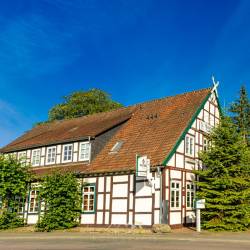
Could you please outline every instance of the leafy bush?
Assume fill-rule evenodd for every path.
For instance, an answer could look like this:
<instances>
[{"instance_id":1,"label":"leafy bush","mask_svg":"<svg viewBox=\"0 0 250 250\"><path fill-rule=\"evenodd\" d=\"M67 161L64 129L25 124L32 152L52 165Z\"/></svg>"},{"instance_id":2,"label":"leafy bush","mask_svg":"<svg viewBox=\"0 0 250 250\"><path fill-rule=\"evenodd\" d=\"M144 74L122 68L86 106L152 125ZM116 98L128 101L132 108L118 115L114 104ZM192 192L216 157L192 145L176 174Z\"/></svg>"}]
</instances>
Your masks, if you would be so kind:
<instances>
[{"instance_id":1,"label":"leafy bush","mask_svg":"<svg viewBox=\"0 0 250 250\"><path fill-rule=\"evenodd\" d=\"M24 219L20 217L17 213L13 212L5 211L0 215L0 229L11 229L24 226Z\"/></svg>"},{"instance_id":2,"label":"leafy bush","mask_svg":"<svg viewBox=\"0 0 250 250\"><path fill-rule=\"evenodd\" d=\"M81 198L80 191L80 187L79 183L76 178L73 174L63 174L56 172L51 175L44 178L42 185L39 192L41 197L45 202L45 209L44 213L39 221L36 226L37 231L50 231L60 229L66 229L71 228L77 226L79 222Z\"/></svg>"},{"instance_id":3,"label":"leafy bush","mask_svg":"<svg viewBox=\"0 0 250 250\"><path fill-rule=\"evenodd\" d=\"M0 155L0 196L1 200L0 217L0 228L5 229L18 227L24 225L24 220L17 214L19 203L22 198L26 196L28 184L30 181L31 176L29 170L29 166L24 164L20 161L18 161L15 157Z\"/></svg>"}]
</instances>

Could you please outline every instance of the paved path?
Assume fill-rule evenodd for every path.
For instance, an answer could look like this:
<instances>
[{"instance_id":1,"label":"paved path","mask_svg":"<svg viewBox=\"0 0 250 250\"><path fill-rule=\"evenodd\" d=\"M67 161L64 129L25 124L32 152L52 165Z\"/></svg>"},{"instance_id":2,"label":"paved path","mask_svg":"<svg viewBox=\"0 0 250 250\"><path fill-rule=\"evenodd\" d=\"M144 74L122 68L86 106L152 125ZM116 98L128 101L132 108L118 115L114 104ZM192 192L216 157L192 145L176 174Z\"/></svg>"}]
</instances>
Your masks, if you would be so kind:
<instances>
[{"instance_id":1,"label":"paved path","mask_svg":"<svg viewBox=\"0 0 250 250\"><path fill-rule=\"evenodd\" d=\"M24 250L62 250L95 249L106 250L141 249L152 250L156 249L191 250L201 249L210 250L210 249L217 250L221 249L230 250L240 249L245 250L250 250L250 233L225 233L221 234L211 233L198 234L194 233L177 233L179 234L172 233L164 235L115 235L75 233L70 233L56 232L54 233L0 233L0 249L7 250L13 249Z\"/></svg>"}]
</instances>

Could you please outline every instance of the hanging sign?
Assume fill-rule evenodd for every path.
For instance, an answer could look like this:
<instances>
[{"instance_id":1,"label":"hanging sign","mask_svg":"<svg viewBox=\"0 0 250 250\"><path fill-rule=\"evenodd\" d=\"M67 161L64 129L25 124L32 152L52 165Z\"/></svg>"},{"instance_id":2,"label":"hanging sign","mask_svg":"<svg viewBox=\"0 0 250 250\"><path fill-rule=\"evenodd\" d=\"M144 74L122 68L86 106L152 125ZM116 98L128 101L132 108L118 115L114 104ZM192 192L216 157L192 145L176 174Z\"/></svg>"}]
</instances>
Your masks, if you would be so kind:
<instances>
[{"instance_id":1,"label":"hanging sign","mask_svg":"<svg viewBox=\"0 0 250 250\"><path fill-rule=\"evenodd\" d=\"M195 208L198 209L204 209L205 207L205 199L196 199L195 202Z\"/></svg>"},{"instance_id":2,"label":"hanging sign","mask_svg":"<svg viewBox=\"0 0 250 250\"><path fill-rule=\"evenodd\" d=\"M150 171L150 159L147 158L147 156L140 156L136 155L136 176L139 177L143 177L147 178L148 175Z\"/></svg>"}]
</instances>

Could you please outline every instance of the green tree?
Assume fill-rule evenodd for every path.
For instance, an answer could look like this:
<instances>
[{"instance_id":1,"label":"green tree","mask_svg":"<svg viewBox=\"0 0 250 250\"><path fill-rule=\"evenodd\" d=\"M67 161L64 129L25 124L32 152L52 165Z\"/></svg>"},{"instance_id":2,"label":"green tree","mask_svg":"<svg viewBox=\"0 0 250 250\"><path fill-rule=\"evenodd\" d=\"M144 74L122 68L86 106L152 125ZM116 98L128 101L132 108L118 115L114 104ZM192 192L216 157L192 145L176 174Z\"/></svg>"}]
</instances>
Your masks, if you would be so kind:
<instances>
[{"instance_id":1,"label":"green tree","mask_svg":"<svg viewBox=\"0 0 250 250\"><path fill-rule=\"evenodd\" d=\"M49 231L59 229L65 229L74 227L79 224L79 219L81 206L81 202L80 185L76 177L71 173L62 173L56 172L51 175L45 176L41 184L40 192L39 192L41 199L45 201L45 211L40 220L36 226L38 231Z\"/></svg>"},{"instance_id":2,"label":"green tree","mask_svg":"<svg viewBox=\"0 0 250 250\"><path fill-rule=\"evenodd\" d=\"M113 110L122 107L121 104L111 100L110 95L103 91L98 89L92 89L88 91L78 91L64 97L64 102L56 105L50 109L48 117L49 121L59 120L72 118L84 116L90 114Z\"/></svg>"},{"instance_id":3,"label":"green tree","mask_svg":"<svg viewBox=\"0 0 250 250\"><path fill-rule=\"evenodd\" d=\"M17 212L20 201L24 201L27 193L27 188L31 178L29 170L29 166L25 165L16 159L15 157L0 155L0 191L1 203L2 203L0 211L0 228L4 229L8 228L12 228L23 225L24 223L23 219L18 216Z\"/></svg>"},{"instance_id":4,"label":"green tree","mask_svg":"<svg viewBox=\"0 0 250 250\"><path fill-rule=\"evenodd\" d=\"M242 134L244 138L248 143L249 146L250 144L250 103L248 97L246 88L243 85L240 90L240 97L230 106L229 111L232 112L233 116L232 117L233 121L237 126L239 130Z\"/></svg>"},{"instance_id":5,"label":"green tree","mask_svg":"<svg viewBox=\"0 0 250 250\"><path fill-rule=\"evenodd\" d=\"M206 199L206 209L201 211L203 227L204 229L220 231L221 230L229 230L234 231L247 229L250 225L250 151L236 127L229 118L223 118L217 128L216 127L210 136L211 145L208 150L201 153L200 158L204 164L204 168L195 172L198 176L199 181L197 183L198 188L197 197Z\"/></svg>"}]
</instances>

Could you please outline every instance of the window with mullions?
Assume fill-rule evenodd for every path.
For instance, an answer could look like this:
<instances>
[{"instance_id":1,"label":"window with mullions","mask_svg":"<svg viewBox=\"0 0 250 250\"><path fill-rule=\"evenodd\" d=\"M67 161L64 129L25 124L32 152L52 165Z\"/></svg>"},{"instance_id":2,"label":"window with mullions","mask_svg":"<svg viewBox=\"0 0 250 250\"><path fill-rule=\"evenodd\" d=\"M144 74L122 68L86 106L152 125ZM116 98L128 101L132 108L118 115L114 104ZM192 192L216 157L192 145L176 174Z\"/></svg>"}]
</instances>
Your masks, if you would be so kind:
<instances>
[{"instance_id":1,"label":"window with mullions","mask_svg":"<svg viewBox=\"0 0 250 250\"><path fill-rule=\"evenodd\" d=\"M38 213L39 209L39 191L35 189L34 189L30 191L29 204L29 212L32 213Z\"/></svg>"},{"instance_id":2,"label":"window with mullions","mask_svg":"<svg viewBox=\"0 0 250 250\"><path fill-rule=\"evenodd\" d=\"M16 207L15 205L15 212L19 213L23 213L24 209L24 207L25 201L23 197L17 196L15 198Z\"/></svg>"},{"instance_id":3,"label":"window with mullions","mask_svg":"<svg viewBox=\"0 0 250 250\"><path fill-rule=\"evenodd\" d=\"M32 166L39 166L40 164L40 156L41 150L40 149L36 149L32 151Z\"/></svg>"},{"instance_id":4,"label":"window with mullions","mask_svg":"<svg viewBox=\"0 0 250 250\"><path fill-rule=\"evenodd\" d=\"M94 212L95 210L95 185L88 185L83 188L83 212Z\"/></svg>"},{"instance_id":5,"label":"window with mullions","mask_svg":"<svg viewBox=\"0 0 250 250\"><path fill-rule=\"evenodd\" d=\"M171 184L171 208L180 208L181 204L181 189L180 182L174 181L172 181Z\"/></svg>"},{"instance_id":6,"label":"window with mullions","mask_svg":"<svg viewBox=\"0 0 250 250\"><path fill-rule=\"evenodd\" d=\"M89 160L90 158L90 147L91 147L89 142L83 142L81 143L80 144L79 159L83 161Z\"/></svg>"},{"instance_id":7,"label":"window with mullions","mask_svg":"<svg viewBox=\"0 0 250 250\"><path fill-rule=\"evenodd\" d=\"M48 147L47 149L46 164L54 164L56 159L56 147L54 146L52 147Z\"/></svg>"},{"instance_id":8,"label":"window with mullions","mask_svg":"<svg viewBox=\"0 0 250 250\"><path fill-rule=\"evenodd\" d=\"M66 144L68 145L63 145L63 162L68 162L72 161L73 151L73 144Z\"/></svg>"},{"instance_id":9,"label":"window with mullions","mask_svg":"<svg viewBox=\"0 0 250 250\"><path fill-rule=\"evenodd\" d=\"M193 156L194 152L194 138L191 136L186 136L185 141L185 151L187 155Z\"/></svg>"},{"instance_id":10,"label":"window with mullions","mask_svg":"<svg viewBox=\"0 0 250 250\"><path fill-rule=\"evenodd\" d=\"M26 155L26 151L22 151L24 152L19 152L18 155L18 159L22 166L23 164L23 167L26 163L26 159L27 159Z\"/></svg>"},{"instance_id":11,"label":"window with mullions","mask_svg":"<svg viewBox=\"0 0 250 250\"><path fill-rule=\"evenodd\" d=\"M186 207L188 208L192 208L194 207L194 203L193 205L194 201L195 191L195 187L193 183L187 183L186 186Z\"/></svg>"}]
</instances>

